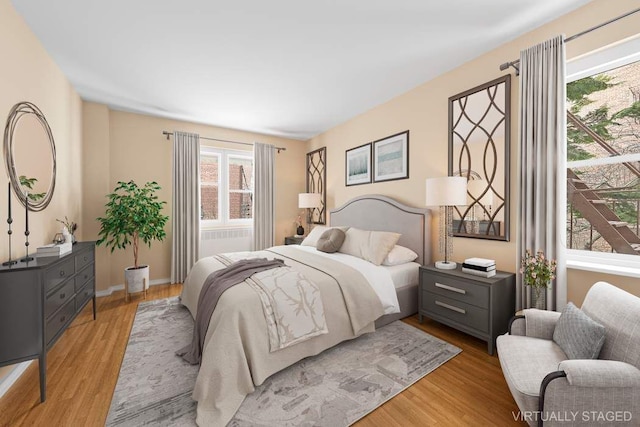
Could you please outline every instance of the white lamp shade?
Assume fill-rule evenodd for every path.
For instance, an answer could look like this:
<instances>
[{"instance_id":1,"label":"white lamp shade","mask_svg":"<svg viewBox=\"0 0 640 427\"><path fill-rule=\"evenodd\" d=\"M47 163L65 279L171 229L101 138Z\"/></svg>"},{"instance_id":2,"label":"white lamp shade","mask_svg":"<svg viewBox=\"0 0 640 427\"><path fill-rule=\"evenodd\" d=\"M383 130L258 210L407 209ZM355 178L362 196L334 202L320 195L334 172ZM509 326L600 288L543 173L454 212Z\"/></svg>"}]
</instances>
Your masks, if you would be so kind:
<instances>
[{"instance_id":1,"label":"white lamp shade","mask_svg":"<svg viewBox=\"0 0 640 427\"><path fill-rule=\"evenodd\" d=\"M315 208L321 206L321 194L317 193L300 193L298 197L298 208Z\"/></svg>"},{"instance_id":2,"label":"white lamp shade","mask_svg":"<svg viewBox=\"0 0 640 427\"><path fill-rule=\"evenodd\" d=\"M487 187L488 183L484 180L469 180L467 184L469 193L483 206L491 206L493 203L493 191L489 188L484 195L480 199L480 196Z\"/></svg>"},{"instance_id":3,"label":"white lamp shade","mask_svg":"<svg viewBox=\"0 0 640 427\"><path fill-rule=\"evenodd\" d=\"M446 177L430 178L426 179L426 206L446 206L467 205L467 177L451 176Z\"/></svg>"}]
</instances>

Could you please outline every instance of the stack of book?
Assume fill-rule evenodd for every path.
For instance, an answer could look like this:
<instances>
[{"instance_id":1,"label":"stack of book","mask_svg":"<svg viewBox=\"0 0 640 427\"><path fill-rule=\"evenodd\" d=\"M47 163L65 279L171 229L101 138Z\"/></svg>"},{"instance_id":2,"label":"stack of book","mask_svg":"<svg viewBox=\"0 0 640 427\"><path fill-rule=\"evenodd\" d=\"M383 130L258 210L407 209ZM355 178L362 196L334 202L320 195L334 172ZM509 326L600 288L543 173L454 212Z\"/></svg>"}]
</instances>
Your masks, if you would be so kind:
<instances>
[{"instance_id":1,"label":"stack of book","mask_svg":"<svg viewBox=\"0 0 640 427\"><path fill-rule=\"evenodd\" d=\"M496 275L496 267L495 260L486 259L482 258L470 258L466 259L462 265L462 272L479 276L488 278Z\"/></svg>"},{"instance_id":2,"label":"stack of book","mask_svg":"<svg viewBox=\"0 0 640 427\"><path fill-rule=\"evenodd\" d=\"M71 241L60 244L50 244L43 246L37 248L36 255L38 257L57 257L72 251L72 245Z\"/></svg>"}]
</instances>

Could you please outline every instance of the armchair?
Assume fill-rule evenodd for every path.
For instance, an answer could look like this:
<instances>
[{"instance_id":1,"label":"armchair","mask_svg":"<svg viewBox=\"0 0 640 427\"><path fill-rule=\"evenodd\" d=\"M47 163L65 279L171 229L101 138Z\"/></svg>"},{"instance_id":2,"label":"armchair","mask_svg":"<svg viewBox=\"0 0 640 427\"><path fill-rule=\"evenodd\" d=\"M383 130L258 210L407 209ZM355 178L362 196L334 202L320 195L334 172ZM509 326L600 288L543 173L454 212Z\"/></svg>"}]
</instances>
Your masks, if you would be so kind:
<instances>
[{"instance_id":1,"label":"armchair","mask_svg":"<svg viewBox=\"0 0 640 427\"><path fill-rule=\"evenodd\" d=\"M520 410L520 417L531 426L562 426L585 425L640 426L640 298L604 282L597 282L589 291L582 307L583 312L605 327L605 341L598 359L590 360L569 360L560 347L552 340L556 323L561 313L530 309L524 310L524 315L513 317L508 333L497 338L497 346L500 363L508 386Z\"/></svg>"}]
</instances>

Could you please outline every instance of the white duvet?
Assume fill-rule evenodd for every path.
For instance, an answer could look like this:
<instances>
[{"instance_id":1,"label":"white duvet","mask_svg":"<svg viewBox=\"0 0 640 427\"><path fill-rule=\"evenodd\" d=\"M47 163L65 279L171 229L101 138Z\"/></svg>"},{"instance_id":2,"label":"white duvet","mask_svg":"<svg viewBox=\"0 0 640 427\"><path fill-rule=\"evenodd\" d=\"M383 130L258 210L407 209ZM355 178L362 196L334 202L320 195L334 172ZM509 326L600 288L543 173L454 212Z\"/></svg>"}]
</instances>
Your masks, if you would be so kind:
<instances>
[{"instance_id":1,"label":"white duvet","mask_svg":"<svg viewBox=\"0 0 640 427\"><path fill-rule=\"evenodd\" d=\"M391 314L400 312L399 304L393 280L391 274L386 267L381 266L377 266L368 261L347 254L339 253L326 253L318 250L314 247L310 246L295 246L295 248L304 251L309 252L335 260L355 269L363 275L370 284L372 288L379 298L384 310L384 314Z\"/></svg>"}]
</instances>

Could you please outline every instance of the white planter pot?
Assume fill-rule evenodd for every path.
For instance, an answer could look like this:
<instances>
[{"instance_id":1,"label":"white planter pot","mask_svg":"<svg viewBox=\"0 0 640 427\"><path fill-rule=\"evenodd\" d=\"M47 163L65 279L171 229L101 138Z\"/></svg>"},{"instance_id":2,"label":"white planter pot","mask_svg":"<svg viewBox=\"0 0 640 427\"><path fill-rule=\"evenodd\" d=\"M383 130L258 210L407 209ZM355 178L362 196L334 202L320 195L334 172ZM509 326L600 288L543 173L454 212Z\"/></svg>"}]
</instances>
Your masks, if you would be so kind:
<instances>
[{"instance_id":1,"label":"white planter pot","mask_svg":"<svg viewBox=\"0 0 640 427\"><path fill-rule=\"evenodd\" d=\"M125 280L125 284L126 296L127 300L130 293L141 292L146 292L149 286L149 265L141 266L137 269L134 267L129 267L124 270Z\"/></svg>"}]
</instances>

